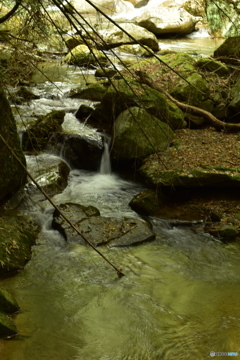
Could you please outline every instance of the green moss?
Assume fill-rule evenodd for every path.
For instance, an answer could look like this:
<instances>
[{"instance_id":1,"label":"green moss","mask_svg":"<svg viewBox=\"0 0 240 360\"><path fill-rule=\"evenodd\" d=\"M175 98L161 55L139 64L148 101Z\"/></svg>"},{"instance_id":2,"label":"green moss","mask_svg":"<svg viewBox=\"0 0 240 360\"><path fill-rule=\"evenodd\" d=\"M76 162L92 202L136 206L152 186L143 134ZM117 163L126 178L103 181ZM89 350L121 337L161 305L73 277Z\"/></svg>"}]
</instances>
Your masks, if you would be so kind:
<instances>
[{"instance_id":1,"label":"green moss","mask_svg":"<svg viewBox=\"0 0 240 360\"><path fill-rule=\"evenodd\" d=\"M103 52L93 49L89 50L91 49L85 45L78 45L67 54L64 60L67 63L73 65L82 66L99 65L99 63L105 66L108 62L108 60Z\"/></svg>"}]
</instances>

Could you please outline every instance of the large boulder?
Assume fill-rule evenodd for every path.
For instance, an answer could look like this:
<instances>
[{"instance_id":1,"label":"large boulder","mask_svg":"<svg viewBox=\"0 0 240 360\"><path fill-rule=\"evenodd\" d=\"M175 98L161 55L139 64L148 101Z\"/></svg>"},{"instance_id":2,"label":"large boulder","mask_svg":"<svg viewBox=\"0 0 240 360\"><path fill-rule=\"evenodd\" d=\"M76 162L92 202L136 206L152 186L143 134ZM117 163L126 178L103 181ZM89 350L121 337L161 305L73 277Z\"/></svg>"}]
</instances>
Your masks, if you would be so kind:
<instances>
[{"instance_id":1,"label":"large boulder","mask_svg":"<svg viewBox=\"0 0 240 360\"><path fill-rule=\"evenodd\" d=\"M151 115L144 109L137 107L131 107L120 114L114 124L114 128L113 135L114 133L112 153L114 158L121 161L126 160L128 161L136 159L141 159L153 153L166 150L174 136L173 132L167 124L162 122L157 118Z\"/></svg>"},{"instance_id":2,"label":"large boulder","mask_svg":"<svg viewBox=\"0 0 240 360\"><path fill-rule=\"evenodd\" d=\"M99 169L102 155L103 151L103 145L101 141L85 135L80 135L61 133L56 133L51 139L49 146L52 150L59 155L61 155L70 166L70 167L75 168L95 171Z\"/></svg>"},{"instance_id":3,"label":"large boulder","mask_svg":"<svg viewBox=\"0 0 240 360\"><path fill-rule=\"evenodd\" d=\"M190 33L194 31L197 20L183 8L180 7L173 4L166 6L150 6L150 3L146 9L146 10L131 20L138 25L143 27L157 35L164 34L186 34Z\"/></svg>"},{"instance_id":4,"label":"large boulder","mask_svg":"<svg viewBox=\"0 0 240 360\"><path fill-rule=\"evenodd\" d=\"M155 236L150 227L145 221L133 218L127 218L121 219L117 218L105 217L100 216L99 211L95 208L91 206L87 207L78 204L69 203L60 205L60 209L65 213L87 240L88 240L95 246L101 246L106 245L109 247L114 247L135 245L155 239ZM87 245L85 240L79 235L77 233L65 220L60 217L58 212L55 210L53 223L53 227L62 233L62 234L68 242L78 243L82 245Z\"/></svg>"},{"instance_id":5,"label":"large boulder","mask_svg":"<svg viewBox=\"0 0 240 360\"><path fill-rule=\"evenodd\" d=\"M11 155L9 151L0 139L0 160L1 165L0 180L0 200L4 199L5 197L10 195L17 190L20 186L24 184L26 180L26 175L24 170L19 164L15 158ZM19 158L23 165L27 164L26 163L25 158L20 145L20 140L18 135L15 121L8 101L0 84L0 133L7 143Z\"/></svg>"},{"instance_id":6,"label":"large boulder","mask_svg":"<svg viewBox=\"0 0 240 360\"><path fill-rule=\"evenodd\" d=\"M154 51L159 50L158 40L154 34L146 29L140 26L136 25L132 23L121 23L120 25L123 30L122 30L115 26L105 31L100 32L103 39L106 44L110 48L116 47L125 44L132 44L139 43L147 46ZM132 36L128 36L125 32L126 32Z\"/></svg>"}]
</instances>

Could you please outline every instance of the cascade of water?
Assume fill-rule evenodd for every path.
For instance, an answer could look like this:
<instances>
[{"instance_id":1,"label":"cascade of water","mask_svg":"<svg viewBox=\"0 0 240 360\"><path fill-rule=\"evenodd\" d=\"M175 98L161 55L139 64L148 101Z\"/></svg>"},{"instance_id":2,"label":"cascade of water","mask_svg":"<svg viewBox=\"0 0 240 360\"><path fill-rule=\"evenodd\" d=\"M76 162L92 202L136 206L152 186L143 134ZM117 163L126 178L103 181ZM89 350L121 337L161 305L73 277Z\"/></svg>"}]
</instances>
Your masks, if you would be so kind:
<instances>
[{"instance_id":1,"label":"cascade of water","mask_svg":"<svg viewBox=\"0 0 240 360\"><path fill-rule=\"evenodd\" d=\"M111 174L111 164L109 148L110 138L105 136L104 135L103 140L104 150L102 156L100 167L100 174Z\"/></svg>"}]
</instances>

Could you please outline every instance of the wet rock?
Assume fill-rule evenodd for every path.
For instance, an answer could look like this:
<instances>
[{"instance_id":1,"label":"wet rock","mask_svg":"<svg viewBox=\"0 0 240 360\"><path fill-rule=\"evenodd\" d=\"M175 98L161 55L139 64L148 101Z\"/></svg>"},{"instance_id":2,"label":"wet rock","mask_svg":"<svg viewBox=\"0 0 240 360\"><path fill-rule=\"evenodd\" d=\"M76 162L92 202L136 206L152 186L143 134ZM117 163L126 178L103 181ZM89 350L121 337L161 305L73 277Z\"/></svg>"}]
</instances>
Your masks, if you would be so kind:
<instances>
[{"instance_id":1,"label":"wet rock","mask_svg":"<svg viewBox=\"0 0 240 360\"><path fill-rule=\"evenodd\" d=\"M64 213L75 226L78 226L78 223L87 218L94 216L99 216L100 214L99 210L92 206L84 206L79 204L71 203L65 203L58 206L60 210ZM53 218L52 227L57 230L62 234L65 239L71 242L71 239L75 239L78 237L76 231L62 218L56 209L53 214Z\"/></svg>"},{"instance_id":2,"label":"wet rock","mask_svg":"<svg viewBox=\"0 0 240 360\"><path fill-rule=\"evenodd\" d=\"M17 335L18 331L16 326L11 316L5 314L0 312L0 337L3 338L8 338Z\"/></svg>"},{"instance_id":3,"label":"wet rock","mask_svg":"<svg viewBox=\"0 0 240 360\"><path fill-rule=\"evenodd\" d=\"M5 274L10 272L14 272L22 269L26 263L31 257L31 248L35 241L39 228L28 219L26 217L14 215L4 216L0 217L0 226L1 230L0 235L0 274Z\"/></svg>"},{"instance_id":4,"label":"wet rock","mask_svg":"<svg viewBox=\"0 0 240 360\"><path fill-rule=\"evenodd\" d=\"M9 293L5 290L1 290L0 288L0 311L7 313L15 313L19 311L20 309L20 308L15 298Z\"/></svg>"},{"instance_id":5,"label":"wet rock","mask_svg":"<svg viewBox=\"0 0 240 360\"><path fill-rule=\"evenodd\" d=\"M158 196L156 191L151 190L147 190L138 194L130 201L129 205L133 210L142 215L148 215L146 216L152 215L156 215L159 209L160 203Z\"/></svg>"},{"instance_id":6,"label":"wet rock","mask_svg":"<svg viewBox=\"0 0 240 360\"><path fill-rule=\"evenodd\" d=\"M147 222L138 219L130 218L120 219L108 217L103 217L99 215L99 211L94 207L85 207L81 205L69 203L71 204L66 204L60 205L60 208L68 217L79 230L87 240L91 242L95 246L101 246L106 245L110 247L137 245L149 241L154 240L155 236ZM73 230L68 223L60 218L58 213L55 211L54 216L53 227L59 231L60 231L67 241L86 245L86 241Z\"/></svg>"},{"instance_id":7,"label":"wet rock","mask_svg":"<svg viewBox=\"0 0 240 360\"><path fill-rule=\"evenodd\" d=\"M10 99L12 103L17 104L21 104L25 102L28 102L32 100L38 99L41 98L37 95L36 95L29 89L27 87L21 86L16 92L12 94Z\"/></svg>"},{"instance_id":8,"label":"wet rock","mask_svg":"<svg viewBox=\"0 0 240 360\"><path fill-rule=\"evenodd\" d=\"M218 232L220 237L223 238L235 238L238 234L238 230L234 227L236 226L230 225L223 225L219 228Z\"/></svg>"},{"instance_id":9,"label":"wet rock","mask_svg":"<svg viewBox=\"0 0 240 360\"><path fill-rule=\"evenodd\" d=\"M54 155L48 154L42 154L35 156L26 156L27 160L27 164L28 170L33 177L38 183L48 194L52 196L62 191L67 186L67 182L70 169L66 162L65 162L59 157Z\"/></svg>"},{"instance_id":10,"label":"wet rock","mask_svg":"<svg viewBox=\"0 0 240 360\"><path fill-rule=\"evenodd\" d=\"M78 135L61 133L57 133L52 136L49 146L55 153L62 156L69 165L73 168L83 169L88 170L93 170L95 171L99 169L101 159L103 150L103 145L99 140L83 135Z\"/></svg>"},{"instance_id":11,"label":"wet rock","mask_svg":"<svg viewBox=\"0 0 240 360\"><path fill-rule=\"evenodd\" d=\"M46 148L50 138L56 132L61 131L61 126L64 120L65 112L64 110L53 110L52 112L44 116L40 116L36 122L36 123L31 126L23 133L22 142L22 147L24 151L38 151L43 150Z\"/></svg>"},{"instance_id":12,"label":"wet rock","mask_svg":"<svg viewBox=\"0 0 240 360\"><path fill-rule=\"evenodd\" d=\"M210 233L212 235L222 240L223 241L231 241L235 240L239 233L236 227L230 224L220 224L218 225L208 225L205 230L206 231Z\"/></svg>"},{"instance_id":13,"label":"wet rock","mask_svg":"<svg viewBox=\"0 0 240 360\"><path fill-rule=\"evenodd\" d=\"M141 159L153 153L160 151L164 151L169 145L174 136L173 132L169 126L153 116L149 115L146 110L136 107L132 107L120 114L114 125L114 130L113 147L112 149L114 158L120 161L127 160Z\"/></svg>"},{"instance_id":14,"label":"wet rock","mask_svg":"<svg viewBox=\"0 0 240 360\"><path fill-rule=\"evenodd\" d=\"M83 104L81 104L75 114L75 117L81 121L83 121L89 117L92 113L93 112L93 108L90 106Z\"/></svg>"},{"instance_id":15,"label":"wet rock","mask_svg":"<svg viewBox=\"0 0 240 360\"><path fill-rule=\"evenodd\" d=\"M86 87L78 89L79 88L71 90L67 95L66 93L66 97L73 98L87 99L93 101L101 101L103 98L106 92L106 87L103 85L97 83L95 84L91 84Z\"/></svg>"}]
</instances>

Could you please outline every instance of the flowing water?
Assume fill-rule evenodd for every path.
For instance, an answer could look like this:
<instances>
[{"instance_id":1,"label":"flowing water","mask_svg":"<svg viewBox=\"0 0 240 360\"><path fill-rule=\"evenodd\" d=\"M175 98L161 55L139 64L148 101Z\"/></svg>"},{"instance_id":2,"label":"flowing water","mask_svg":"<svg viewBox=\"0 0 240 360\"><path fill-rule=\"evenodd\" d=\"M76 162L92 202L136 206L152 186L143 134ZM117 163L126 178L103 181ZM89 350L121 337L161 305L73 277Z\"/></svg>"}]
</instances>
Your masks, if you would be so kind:
<instances>
[{"instance_id":1,"label":"flowing water","mask_svg":"<svg viewBox=\"0 0 240 360\"><path fill-rule=\"evenodd\" d=\"M29 212L42 223L42 229L33 250L33 256L22 272L11 278L1 280L1 286L11 291L17 298L22 311L14 317L19 330L19 335L8 341L0 340L0 359L7 360L167 360L203 360L211 358L210 352L240 352L240 247L239 243L224 244L208 235L199 233L197 228L171 227L167 222L157 218L150 219L157 236L154 242L126 248L103 248L102 251L117 267L121 268L125 276L120 279L112 268L96 253L90 248L78 244L68 243L51 227L52 209L46 201L42 201L40 207L35 196L31 196L23 206L23 211ZM132 197L142 189L141 185L125 180L111 172L109 160L108 143L106 140L101 172L96 173L73 169L70 172L68 185L62 194L55 195L54 200L58 203L69 201L98 207L103 216L139 216L127 206ZM33 112L47 112L49 104L69 109L65 119L65 127L80 133L86 131L89 136L98 136L94 131L77 122L73 115L73 109L77 109L80 100L69 100L59 95L53 100L46 93L42 99L33 101L30 106ZM42 91L50 84L43 84L35 90ZM31 117L30 109L27 116Z\"/></svg>"}]
</instances>

